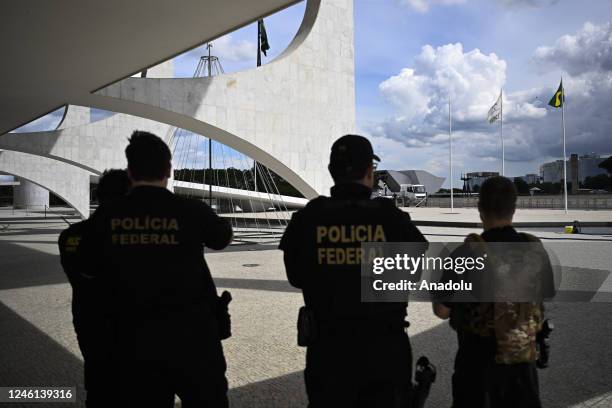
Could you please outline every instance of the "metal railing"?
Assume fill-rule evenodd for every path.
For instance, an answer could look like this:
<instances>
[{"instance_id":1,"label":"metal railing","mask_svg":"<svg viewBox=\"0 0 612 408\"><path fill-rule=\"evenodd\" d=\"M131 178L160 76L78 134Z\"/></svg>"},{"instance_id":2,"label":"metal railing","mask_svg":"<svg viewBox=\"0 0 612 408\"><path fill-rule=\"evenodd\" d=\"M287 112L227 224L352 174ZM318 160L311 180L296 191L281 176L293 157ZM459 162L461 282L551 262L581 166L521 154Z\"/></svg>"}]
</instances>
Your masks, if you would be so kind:
<instances>
[{"instance_id":1,"label":"metal railing","mask_svg":"<svg viewBox=\"0 0 612 408\"><path fill-rule=\"evenodd\" d=\"M519 196L517 200L517 208L522 209L564 209L564 204L563 197L557 196L553 197L533 196ZM607 210L612 209L612 197L568 196L568 208L572 209L595 210ZM460 197L454 197L454 207L459 208L477 208L478 197ZM446 208L450 208L450 197L432 197L430 196L425 204L426 207Z\"/></svg>"},{"instance_id":2,"label":"metal railing","mask_svg":"<svg viewBox=\"0 0 612 408\"><path fill-rule=\"evenodd\" d=\"M69 207L62 206L36 205L11 205L4 207L0 207L7 211L11 211L11 213L14 217L15 214L24 213L28 216L33 215L43 215L46 220L49 217L59 216L64 215L73 216L77 213L75 210Z\"/></svg>"},{"instance_id":3,"label":"metal railing","mask_svg":"<svg viewBox=\"0 0 612 408\"><path fill-rule=\"evenodd\" d=\"M36 213L43 212L46 220L47 216L47 211L50 207L47 205L13 205L12 208L12 215L14 215L16 211L23 210L21 211L25 210L27 216L30 216L31 213L36 212ZM40 210L36 211L37 207Z\"/></svg>"}]
</instances>

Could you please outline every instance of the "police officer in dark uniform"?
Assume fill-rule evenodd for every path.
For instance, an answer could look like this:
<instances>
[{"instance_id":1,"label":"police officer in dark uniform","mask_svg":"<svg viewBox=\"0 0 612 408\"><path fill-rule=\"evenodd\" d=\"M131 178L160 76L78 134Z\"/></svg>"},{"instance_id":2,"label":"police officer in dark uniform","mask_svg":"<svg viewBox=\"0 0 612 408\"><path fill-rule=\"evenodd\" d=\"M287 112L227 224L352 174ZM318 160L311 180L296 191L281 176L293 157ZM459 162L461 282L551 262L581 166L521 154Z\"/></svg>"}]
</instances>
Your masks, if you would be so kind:
<instances>
[{"instance_id":1,"label":"police officer in dark uniform","mask_svg":"<svg viewBox=\"0 0 612 408\"><path fill-rule=\"evenodd\" d=\"M305 381L310 407L409 407L411 381L412 358L409 340L405 331L406 303L360 303L360 265L363 258L361 242L426 242L425 238L412 223L408 214L395 207L393 201L383 198L371 199L374 177L375 161L379 161L367 139L356 135L345 135L333 144L328 168L335 183L331 190L331 197L320 197L309 202L303 210L294 213L280 244L280 249L284 251L284 260L289 283L303 291L305 307L300 310L298 344L307 346Z\"/></svg>"},{"instance_id":2,"label":"police officer in dark uniform","mask_svg":"<svg viewBox=\"0 0 612 408\"><path fill-rule=\"evenodd\" d=\"M132 189L127 196L101 208L92 216L92 234L82 241L85 249L98 265L96 277L108 295L107 303L113 323L112 359L116 380L107 392L116 397L114 406L173 407L175 394L181 398L183 407L227 407L226 363L224 358L216 313L217 297L215 285L203 258L203 248L222 249L232 241L232 229L228 221L216 215L210 207L201 201L180 198L166 189L171 172L171 154L167 145L158 137L150 133L137 131L132 134L126 153Z\"/></svg>"},{"instance_id":3,"label":"police officer in dark uniform","mask_svg":"<svg viewBox=\"0 0 612 408\"><path fill-rule=\"evenodd\" d=\"M523 302L524 312L530 318L508 328L508 318L496 323L502 307L520 307L520 302L513 303L503 302L494 303L486 302L442 302L433 304L434 314L443 319L450 319L450 325L457 332L458 346L452 379L453 408L540 408L538 377L536 369L537 354L533 352L536 333L541 327L543 312L541 305ZM531 235L517 232L511 224L516 207L517 193L513 182L505 177L494 177L485 181L481 187L478 206L484 229L482 234L470 234L463 245L452 255L468 255L474 243L481 247L487 243L522 243L519 249L524 251L528 248L532 253L525 257L542 266L537 269L536 281L542 283L540 295L542 299L551 298L555 293L553 271L546 253L539 240ZM488 247L487 256L508 256L511 245ZM509 330L518 337L506 339L506 347L500 347L499 336ZM535 262L535 256L542 261Z\"/></svg>"},{"instance_id":4,"label":"police officer in dark uniform","mask_svg":"<svg viewBox=\"0 0 612 408\"><path fill-rule=\"evenodd\" d=\"M73 289L72 304L73 322L78 342L84 361L84 382L87 393L86 404L88 408L109 406L103 400L107 370L108 357L106 340L109 333L108 320L104 320L104 312L102 307L104 300L91 275L92 265L87 259L81 259L79 248L82 237L87 229L91 227L91 223L88 219L71 225L61 233L58 241L61 263ZM126 195L130 187L130 182L126 170L113 169L104 172L99 181L96 193L100 206L107 205L113 200Z\"/></svg>"}]
</instances>

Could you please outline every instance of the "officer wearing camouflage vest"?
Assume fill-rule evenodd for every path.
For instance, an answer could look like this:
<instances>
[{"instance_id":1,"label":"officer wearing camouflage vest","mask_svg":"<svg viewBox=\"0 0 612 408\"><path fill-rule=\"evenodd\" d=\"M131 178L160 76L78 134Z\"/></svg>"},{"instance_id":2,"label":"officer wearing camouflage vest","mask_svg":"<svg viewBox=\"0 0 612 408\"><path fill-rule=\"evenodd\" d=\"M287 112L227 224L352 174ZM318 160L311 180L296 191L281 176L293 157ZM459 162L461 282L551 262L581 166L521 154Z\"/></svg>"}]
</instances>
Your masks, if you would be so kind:
<instances>
[{"instance_id":1,"label":"officer wearing camouflage vest","mask_svg":"<svg viewBox=\"0 0 612 408\"><path fill-rule=\"evenodd\" d=\"M434 314L443 319L450 319L451 326L457 333L458 347L452 380L453 408L483 408L487 407L502 408L541 408L536 364L538 353L536 346L536 337L542 326L544 309L542 302L496 302L464 303L433 303ZM517 232L511 225L516 206L517 192L513 182L503 177L492 177L481 185L478 207L484 230L482 234L469 234L463 245L456 252L465 251L468 247L471 252L476 247L489 250L496 243L508 243L508 249L515 243L532 244L543 260L537 281L542 283L542 295L547 298L554 294L552 271L549 260L539 240L531 235Z\"/></svg>"}]
</instances>

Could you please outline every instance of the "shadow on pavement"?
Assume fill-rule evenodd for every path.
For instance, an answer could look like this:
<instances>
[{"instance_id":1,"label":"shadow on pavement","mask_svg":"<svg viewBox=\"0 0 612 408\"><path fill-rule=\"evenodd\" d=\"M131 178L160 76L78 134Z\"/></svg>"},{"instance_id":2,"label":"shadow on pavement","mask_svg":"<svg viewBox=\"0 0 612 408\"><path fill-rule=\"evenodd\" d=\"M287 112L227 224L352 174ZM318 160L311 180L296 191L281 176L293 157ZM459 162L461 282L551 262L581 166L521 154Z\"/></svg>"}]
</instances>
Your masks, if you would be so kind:
<instances>
[{"instance_id":1,"label":"shadow on pavement","mask_svg":"<svg viewBox=\"0 0 612 408\"><path fill-rule=\"evenodd\" d=\"M81 360L69 352L61 345L1 303L0 305L0 386L62 386L77 387L77 407L84 406L85 392L82 385L83 368ZM26 407L75 408L75 403L39 403L23 404L11 403L10 407Z\"/></svg>"},{"instance_id":2,"label":"shadow on pavement","mask_svg":"<svg viewBox=\"0 0 612 408\"><path fill-rule=\"evenodd\" d=\"M551 338L552 352L550 368L539 371L543 405L549 407L569 407L611 392L610 372L612 365L612 350L610 346L612 327L609 322L612 311L612 303L554 303L547 305L547 315L554 320L556 328ZM0 302L0 386L40 386L45 385L78 386L77 397L83 398L81 361L58 343ZM29 248L0 241L0 289L6 289L66 282L58 257ZM450 407L450 381L456 345L455 333L445 323L411 337L414 356L426 355L438 367L438 380L434 385L427 407ZM264 408L306 406L302 371L230 389L230 397L233 407ZM216 283L221 287L283 292L296 292L286 281L277 280L238 279L220 278ZM257 371L265 373L265 367L259 367ZM377 350L363 350L375 354ZM59 408L62 404L49 404ZM74 403L63 406L74 407Z\"/></svg>"},{"instance_id":3,"label":"shadow on pavement","mask_svg":"<svg viewBox=\"0 0 612 408\"><path fill-rule=\"evenodd\" d=\"M604 323L601 319L608 319L612 311L612 304L580 303L559 303L548 306L548 315L554 319L556 330L552 335L552 353L551 366L544 370L538 370L542 402L544 407L571 407L611 392L610 371L612 364L612 351L609 346L609 340L612 336L612 326ZM438 368L438 376L426 405L428 407L444 408L451 406L451 383L452 367L456 350L456 335L445 323L411 337L412 347L415 359L422 355L427 355ZM297 406L306 406L306 397L303 382L302 371L232 389L229 393L233 408L281 408ZM598 408L607 407L605 400L602 405L593 405Z\"/></svg>"},{"instance_id":4,"label":"shadow on pavement","mask_svg":"<svg viewBox=\"0 0 612 408\"><path fill-rule=\"evenodd\" d=\"M26 246L20 245L7 241L0 241L0 290L53 284L66 283L67 279L60 264L60 260L58 255L52 255Z\"/></svg>"}]
</instances>

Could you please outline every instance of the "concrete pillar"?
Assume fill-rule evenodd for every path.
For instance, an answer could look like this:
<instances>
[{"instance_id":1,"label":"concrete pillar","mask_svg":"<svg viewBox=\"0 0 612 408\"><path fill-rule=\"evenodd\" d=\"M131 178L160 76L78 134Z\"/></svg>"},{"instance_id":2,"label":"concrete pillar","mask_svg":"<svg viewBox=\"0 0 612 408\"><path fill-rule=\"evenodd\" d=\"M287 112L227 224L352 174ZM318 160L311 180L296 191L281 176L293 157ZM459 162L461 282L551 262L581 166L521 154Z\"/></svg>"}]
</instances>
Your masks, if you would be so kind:
<instances>
[{"instance_id":1,"label":"concrete pillar","mask_svg":"<svg viewBox=\"0 0 612 408\"><path fill-rule=\"evenodd\" d=\"M43 210L44 206L49 207L49 191L43 188L22 178L17 178L15 179L21 183L17 186L14 186L13 193L13 205L17 208L28 208L34 210Z\"/></svg>"}]
</instances>

